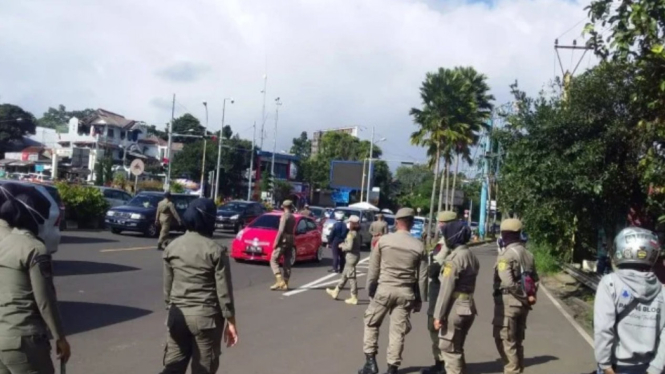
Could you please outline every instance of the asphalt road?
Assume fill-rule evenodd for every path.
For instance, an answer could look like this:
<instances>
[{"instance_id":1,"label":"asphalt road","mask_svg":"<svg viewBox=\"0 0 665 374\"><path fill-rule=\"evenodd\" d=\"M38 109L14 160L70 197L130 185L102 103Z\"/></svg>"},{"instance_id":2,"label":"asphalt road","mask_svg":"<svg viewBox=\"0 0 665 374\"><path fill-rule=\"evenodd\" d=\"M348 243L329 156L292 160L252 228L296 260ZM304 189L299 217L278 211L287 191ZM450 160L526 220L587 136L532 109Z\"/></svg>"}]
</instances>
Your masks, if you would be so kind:
<instances>
[{"instance_id":1,"label":"asphalt road","mask_svg":"<svg viewBox=\"0 0 665 374\"><path fill-rule=\"evenodd\" d=\"M104 231L96 232L71 231L64 233L59 252L55 256L56 285L62 314L73 352L68 368L68 374L159 373L162 364L166 314L162 294L162 274L161 253L155 250L156 240L139 237L132 234L116 235ZM348 306L342 301L331 301L323 289L337 277L326 272L331 263L327 257L321 264L305 263L296 266L292 278L292 291L285 293L272 292L267 289L273 281L269 266L260 264L232 263L240 341L236 347L223 350L220 373L336 374L355 373L365 360L362 351L362 318L368 299L363 288L364 276L360 276L360 306ZM529 318L526 347L527 365L526 373L541 374L580 374L592 372L594 364L592 347L565 317L561 310L543 293ZM467 359L470 373L502 373L491 333L492 301L490 294L492 266L496 253L489 245L474 249L482 263L476 296L480 312L467 341ZM424 312L412 318L413 330L407 337L401 373L415 373L432 362ZM381 370L385 370L385 350L387 342L387 322L381 332L379 360ZM217 238L221 243L229 243L233 235L222 235ZM360 266L359 275L364 273L365 264ZM343 291L340 299L347 297L349 291Z\"/></svg>"}]
</instances>

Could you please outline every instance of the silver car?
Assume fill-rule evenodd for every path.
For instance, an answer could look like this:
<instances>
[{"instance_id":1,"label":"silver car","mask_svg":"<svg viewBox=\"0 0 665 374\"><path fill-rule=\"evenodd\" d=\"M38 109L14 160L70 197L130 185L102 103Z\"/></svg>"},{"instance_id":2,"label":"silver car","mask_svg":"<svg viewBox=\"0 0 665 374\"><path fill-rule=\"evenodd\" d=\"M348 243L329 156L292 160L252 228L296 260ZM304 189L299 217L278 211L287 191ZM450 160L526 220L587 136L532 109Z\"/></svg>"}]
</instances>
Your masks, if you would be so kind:
<instances>
[{"instance_id":1,"label":"silver car","mask_svg":"<svg viewBox=\"0 0 665 374\"><path fill-rule=\"evenodd\" d=\"M374 212L370 210L356 209L357 208L338 207L340 208L335 208L330 217L324 220L322 227L322 242L324 245L329 243L327 239L336 221L334 217L336 212L343 212L346 220L352 215L358 216L361 220L360 225L361 227L359 232L361 236L363 246L369 247L371 244L371 235L369 232L369 227L374 220Z\"/></svg>"},{"instance_id":2,"label":"silver car","mask_svg":"<svg viewBox=\"0 0 665 374\"><path fill-rule=\"evenodd\" d=\"M124 190L114 188L98 186L94 186L93 188L97 188L102 192L103 196L108 203L110 208L117 207L117 206L126 205L126 203L132 199L132 196Z\"/></svg>"}]
</instances>

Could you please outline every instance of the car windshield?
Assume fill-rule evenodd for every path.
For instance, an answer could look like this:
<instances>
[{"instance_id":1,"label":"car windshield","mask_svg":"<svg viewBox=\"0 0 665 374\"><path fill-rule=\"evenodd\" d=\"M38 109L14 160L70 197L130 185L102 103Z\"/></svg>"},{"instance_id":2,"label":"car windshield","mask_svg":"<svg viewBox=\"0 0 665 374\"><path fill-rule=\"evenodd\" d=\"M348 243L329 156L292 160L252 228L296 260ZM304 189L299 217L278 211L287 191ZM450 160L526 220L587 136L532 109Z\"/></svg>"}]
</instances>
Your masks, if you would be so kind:
<instances>
[{"instance_id":1,"label":"car windshield","mask_svg":"<svg viewBox=\"0 0 665 374\"><path fill-rule=\"evenodd\" d=\"M324 211L324 209L320 208L310 208L310 210L312 214L312 216L316 217L320 217L323 215Z\"/></svg>"},{"instance_id":2,"label":"car windshield","mask_svg":"<svg viewBox=\"0 0 665 374\"><path fill-rule=\"evenodd\" d=\"M384 216L384 220L387 222L388 226L393 226L395 223L394 217L388 217Z\"/></svg>"},{"instance_id":3,"label":"car windshield","mask_svg":"<svg viewBox=\"0 0 665 374\"><path fill-rule=\"evenodd\" d=\"M360 211L356 210L344 209L336 209L333 214L332 217L338 212L342 212L344 215L344 219L348 219L351 215L355 215L359 217L361 217L361 215Z\"/></svg>"},{"instance_id":4,"label":"car windshield","mask_svg":"<svg viewBox=\"0 0 665 374\"><path fill-rule=\"evenodd\" d=\"M54 200L58 205L62 205L62 201L58 192L57 188L50 186L44 186L44 187L48 192Z\"/></svg>"},{"instance_id":5,"label":"car windshield","mask_svg":"<svg viewBox=\"0 0 665 374\"><path fill-rule=\"evenodd\" d=\"M247 203L231 202L221 206L218 210L236 211L240 211L245 209L248 205Z\"/></svg>"},{"instance_id":6,"label":"car windshield","mask_svg":"<svg viewBox=\"0 0 665 374\"><path fill-rule=\"evenodd\" d=\"M249 224L248 227L253 228L273 230L278 230L279 226L280 219L281 215L267 214L259 217Z\"/></svg>"},{"instance_id":7,"label":"car windshield","mask_svg":"<svg viewBox=\"0 0 665 374\"><path fill-rule=\"evenodd\" d=\"M162 200L162 197L157 195L139 194L127 203L127 205L131 206L148 208L152 208L157 207L158 203Z\"/></svg>"}]
</instances>

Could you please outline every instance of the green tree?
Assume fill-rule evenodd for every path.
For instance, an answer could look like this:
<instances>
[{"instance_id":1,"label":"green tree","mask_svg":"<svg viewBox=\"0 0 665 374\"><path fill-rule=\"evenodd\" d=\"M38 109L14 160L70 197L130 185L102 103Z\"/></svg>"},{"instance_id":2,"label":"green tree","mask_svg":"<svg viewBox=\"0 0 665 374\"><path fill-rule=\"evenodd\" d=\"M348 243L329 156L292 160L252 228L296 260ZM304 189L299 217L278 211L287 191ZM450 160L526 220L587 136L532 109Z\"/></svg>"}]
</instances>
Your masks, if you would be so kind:
<instances>
[{"instance_id":1,"label":"green tree","mask_svg":"<svg viewBox=\"0 0 665 374\"><path fill-rule=\"evenodd\" d=\"M659 148L663 148L665 135L665 0L639 0L617 3L606 0L594 0L588 7L589 21L585 30L591 35L587 45L592 47L597 56L604 60L633 65L635 73L635 86L632 96L634 103L644 106L640 125L635 129L641 136L640 148L645 151L640 166L641 180L644 190L650 190L655 193L650 195L647 204L652 214L660 216L660 221L665 222L665 195L662 189L665 184L665 158Z\"/></svg>"},{"instance_id":2,"label":"green tree","mask_svg":"<svg viewBox=\"0 0 665 374\"><path fill-rule=\"evenodd\" d=\"M110 156L105 156L97 161L95 165L95 185L100 186L110 185L113 181L113 160Z\"/></svg>"},{"instance_id":3,"label":"green tree","mask_svg":"<svg viewBox=\"0 0 665 374\"><path fill-rule=\"evenodd\" d=\"M578 259L596 248L597 228L603 227L609 238L613 237L617 226L623 224L628 208L644 201L645 195L639 183L639 164L643 154L640 144L639 124L644 115L641 104L633 100L633 93L639 82L633 65L603 63L597 67L574 79L565 104L560 97L542 95L535 99L529 98L514 85L512 89L519 107L518 113L508 118L510 125L497 132L498 138L505 147L506 155L503 161L501 187L499 199L505 212L516 212L522 219L533 241L544 246L561 259Z\"/></svg>"},{"instance_id":4,"label":"green tree","mask_svg":"<svg viewBox=\"0 0 665 374\"><path fill-rule=\"evenodd\" d=\"M173 120L172 130L176 134L195 135L200 135L204 134L204 128L198 119L192 115L187 113ZM194 143L198 141L196 138L182 137L174 136L173 140L184 143Z\"/></svg>"},{"instance_id":5,"label":"green tree","mask_svg":"<svg viewBox=\"0 0 665 374\"><path fill-rule=\"evenodd\" d=\"M487 127L486 122L491 114L493 96L488 94L489 88L486 82L487 78L470 67L457 67L453 69L439 68L437 72L427 74L420 90L422 108L413 108L409 111L418 128L411 136L412 144L426 147L430 163L434 170L429 211L430 220L433 219L436 188L439 173L441 157L446 161L439 188L438 210L452 206L454 193L446 193L450 201L444 202L444 190L449 191L449 174L454 178L453 187L454 192L460 156L471 163L469 148L477 143L480 131ZM457 156L455 172L451 174L450 167L453 156Z\"/></svg>"},{"instance_id":6,"label":"green tree","mask_svg":"<svg viewBox=\"0 0 665 374\"><path fill-rule=\"evenodd\" d=\"M303 131L298 138L293 138L293 144L289 152L302 159L309 159L311 152L311 142L308 138L307 132Z\"/></svg>"},{"instance_id":7,"label":"green tree","mask_svg":"<svg viewBox=\"0 0 665 374\"><path fill-rule=\"evenodd\" d=\"M275 201L279 202L283 201L288 198L291 193L294 187L289 183L285 181L280 180L276 180L274 184L274 189Z\"/></svg>"},{"instance_id":8,"label":"green tree","mask_svg":"<svg viewBox=\"0 0 665 374\"><path fill-rule=\"evenodd\" d=\"M43 113L42 117L38 121L39 126L65 131L67 130L67 123L73 116L81 120L88 117L94 113L94 109L86 109L82 110L68 111L64 105L60 104L57 109L50 106L47 111Z\"/></svg>"},{"instance_id":9,"label":"green tree","mask_svg":"<svg viewBox=\"0 0 665 374\"><path fill-rule=\"evenodd\" d=\"M155 125L151 125L147 127L147 131L148 135L152 135L167 141L168 135L166 131L159 130Z\"/></svg>"},{"instance_id":10,"label":"green tree","mask_svg":"<svg viewBox=\"0 0 665 374\"><path fill-rule=\"evenodd\" d=\"M32 114L15 105L9 104L0 104L0 151L4 156L4 151L11 141L20 140L26 135L35 133L36 121Z\"/></svg>"}]
</instances>

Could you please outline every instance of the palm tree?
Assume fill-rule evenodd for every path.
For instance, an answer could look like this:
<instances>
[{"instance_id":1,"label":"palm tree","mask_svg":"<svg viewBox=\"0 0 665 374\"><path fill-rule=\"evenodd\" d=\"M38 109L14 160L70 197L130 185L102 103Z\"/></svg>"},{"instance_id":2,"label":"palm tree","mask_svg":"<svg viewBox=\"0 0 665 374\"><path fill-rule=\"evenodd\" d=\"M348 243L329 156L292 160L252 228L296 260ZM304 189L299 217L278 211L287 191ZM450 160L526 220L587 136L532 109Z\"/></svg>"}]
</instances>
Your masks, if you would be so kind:
<instances>
[{"instance_id":1,"label":"palm tree","mask_svg":"<svg viewBox=\"0 0 665 374\"><path fill-rule=\"evenodd\" d=\"M452 209L460 157L471 163L469 148L477 143L480 131L486 126L485 122L491 114L493 96L488 94L489 89L484 75L478 73L471 67L457 67L453 69L439 68L437 72L427 74L420 91L423 109L412 108L410 112L419 128L411 137L412 144L428 147L429 164L434 164L434 177L430 215L430 222L432 221L435 192L439 173L440 158L444 158L446 162L445 169L440 181L438 207L439 212L444 202L444 190L451 192L446 194L445 209ZM449 178L451 162L455 156L455 172L453 175L452 192L449 188L450 182Z\"/></svg>"}]
</instances>

